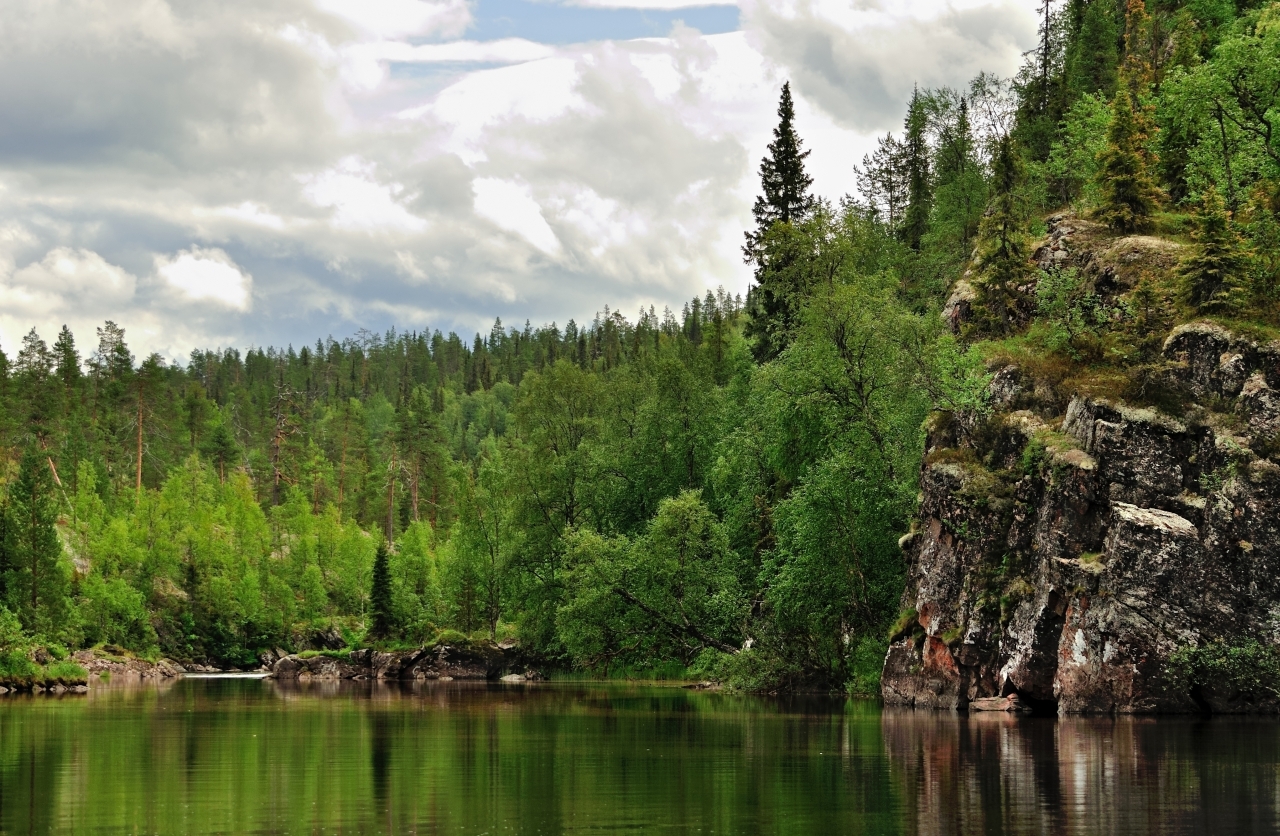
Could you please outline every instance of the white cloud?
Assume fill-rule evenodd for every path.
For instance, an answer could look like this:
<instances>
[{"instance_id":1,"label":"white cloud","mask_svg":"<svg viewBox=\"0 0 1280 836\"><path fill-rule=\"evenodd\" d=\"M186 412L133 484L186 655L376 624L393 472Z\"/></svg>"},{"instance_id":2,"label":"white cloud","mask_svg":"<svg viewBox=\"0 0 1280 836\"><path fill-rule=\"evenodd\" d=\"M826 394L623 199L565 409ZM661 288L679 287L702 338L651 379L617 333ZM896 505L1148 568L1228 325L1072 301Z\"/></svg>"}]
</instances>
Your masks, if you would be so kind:
<instances>
[{"instance_id":1,"label":"white cloud","mask_svg":"<svg viewBox=\"0 0 1280 836\"><path fill-rule=\"evenodd\" d=\"M97 303L119 302L133 298L136 279L121 268L109 263L96 253L88 250L60 247L51 251L40 261L15 272L9 284L14 288L23 288L29 293Z\"/></svg>"},{"instance_id":2,"label":"white cloud","mask_svg":"<svg viewBox=\"0 0 1280 836\"><path fill-rule=\"evenodd\" d=\"M461 35L472 19L467 0L443 0L437 3L424 0L317 0L316 6L321 10L341 17L368 33L381 38L394 38L415 35L435 35L454 37Z\"/></svg>"},{"instance_id":3,"label":"white cloud","mask_svg":"<svg viewBox=\"0 0 1280 836\"><path fill-rule=\"evenodd\" d=\"M156 272L171 287L179 291L193 301L209 300L239 311L247 311L250 306L251 276L241 270L223 250L194 247L189 250L180 252L174 259L156 257Z\"/></svg>"},{"instance_id":4,"label":"white cloud","mask_svg":"<svg viewBox=\"0 0 1280 836\"><path fill-rule=\"evenodd\" d=\"M332 208L334 227L367 232L392 231L397 232L422 230L426 224L424 220L409 213L399 201L405 190L402 184L394 183L385 185L375 180L375 166L356 155L341 160L337 166L307 178L306 194L316 206Z\"/></svg>"},{"instance_id":5,"label":"white cloud","mask_svg":"<svg viewBox=\"0 0 1280 836\"><path fill-rule=\"evenodd\" d=\"M475 195L475 211L480 215L491 220L501 228L520 235L548 255L556 255L560 249L560 242L542 214L540 206L533 198L527 185L493 178L478 178L473 184Z\"/></svg>"},{"instance_id":6,"label":"white cloud","mask_svg":"<svg viewBox=\"0 0 1280 836\"><path fill-rule=\"evenodd\" d=\"M709 37L677 25L669 37L575 45L461 40L471 15L468 0L223 0L214 4L154 0L8 0L0 31L0 241L0 330L7 347L33 324L55 329L65 320L85 341L107 315L127 328L134 350L183 354L196 345L300 342L434 316L433 326L467 328L493 319L580 320L606 304L632 312L641 304L672 305L719 283L742 292L749 276L738 250L758 185L756 167L774 126L778 88L790 78L817 191L832 198L854 188L852 168L878 132L899 127L912 83L962 85L979 68L1009 74L1036 33L1024 0L742 0L743 31ZM703 0L574 0L582 5L647 8L709 5Z\"/></svg>"},{"instance_id":7,"label":"white cloud","mask_svg":"<svg viewBox=\"0 0 1280 836\"><path fill-rule=\"evenodd\" d=\"M1016 71L1024 50L1035 43L1036 23L1032 6L1020 0L879 0L801 0L779 3L762 0L743 0L744 25L752 45L790 76L795 88L845 126L861 132L900 128L903 106L913 87L962 86L981 70L1009 75Z\"/></svg>"}]
</instances>

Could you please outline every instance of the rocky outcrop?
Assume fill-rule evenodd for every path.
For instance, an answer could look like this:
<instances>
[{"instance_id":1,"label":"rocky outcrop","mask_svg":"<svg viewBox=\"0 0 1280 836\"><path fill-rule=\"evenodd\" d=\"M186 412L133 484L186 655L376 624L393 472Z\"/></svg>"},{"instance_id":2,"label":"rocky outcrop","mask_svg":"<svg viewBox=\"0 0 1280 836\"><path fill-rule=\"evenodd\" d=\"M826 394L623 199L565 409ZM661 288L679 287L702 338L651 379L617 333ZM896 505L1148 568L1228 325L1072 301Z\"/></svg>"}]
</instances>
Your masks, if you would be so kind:
<instances>
[{"instance_id":1,"label":"rocky outcrop","mask_svg":"<svg viewBox=\"0 0 1280 836\"><path fill-rule=\"evenodd\" d=\"M271 676L280 680L311 681L361 680L401 681L447 680L494 680L517 674L526 679L539 679L537 672L531 668L517 648L485 643L474 643L467 645L442 644L410 651L384 652L368 649L345 652L306 653L286 656L272 664Z\"/></svg>"},{"instance_id":2,"label":"rocky outcrop","mask_svg":"<svg viewBox=\"0 0 1280 836\"><path fill-rule=\"evenodd\" d=\"M152 662L130 657L112 655L93 650L84 650L73 653L70 659L87 671L91 678L99 678L105 673L113 680L143 680L164 679L176 677L187 671L187 667L166 659Z\"/></svg>"},{"instance_id":3,"label":"rocky outcrop","mask_svg":"<svg viewBox=\"0 0 1280 836\"><path fill-rule=\"evenodd\" d=\"M965 708L979 700L1017 696L1022 705L1067 713L1273 710L1273 703L1240 696L1229 688L1193 687L1176 675L1170 659L1180 650L1213 642L1280 641L1280 444L1280 344L1258 344L1209 323L1198 323L1174 330L1165 343L1160 374L1182 393L1183 411L1176 416L1103 398L1074 397L1063 414L1050 415L1015 368L997 370L991 387L995 414L980 421L941 415L929 428L929 452L922 470L922 504L915 530L902 541L910 570L902 614L886 658L881 687L886 703L938 708Z\"/></svg>"}]
</instances>

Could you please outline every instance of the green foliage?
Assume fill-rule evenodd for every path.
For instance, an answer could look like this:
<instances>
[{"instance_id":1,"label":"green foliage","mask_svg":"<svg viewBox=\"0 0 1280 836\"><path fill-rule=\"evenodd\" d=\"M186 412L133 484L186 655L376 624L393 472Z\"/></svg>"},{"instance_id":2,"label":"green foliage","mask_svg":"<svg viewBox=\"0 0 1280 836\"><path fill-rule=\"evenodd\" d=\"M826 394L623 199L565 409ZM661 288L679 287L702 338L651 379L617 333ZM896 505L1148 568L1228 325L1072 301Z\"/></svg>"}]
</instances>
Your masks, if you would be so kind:
<instances>
[{"instance_id":1,"label":"green foliage","mask_svg":"<svg viewBox=\"0 0 1280 836\"><path fill-rule=\"evenodd\" d=\"M41 455L34 446L28 446L23 453L16 480L9 487L7 501L3 509L3 542L0 546L0 569L3 573L2 585L9 608L18 614L27 632L52 638L61 635L67 621L69 571L57 533L58 499L47 456Z\"/></svg>"},{"instance_id":2,"label":"green foliage","mask_svg":"<svg viewBox=\"0 0 1280 836\"><path fill-rule=\"evenodd\" d=\"M385 639L393 637L396 631L392 598L392 585L387 547L380 543L376 549L372 570L370 600L371 623L370 636L376 639Z\"/></svg>"},{"instance_id":3,"label":"green foliage","mask_svg":"<svg viewBox=\"0 0 1280 836\"><path fill-rule=\"evenodd\" d=\"M1082 95L1067 111L1044 167L1058 200L1065 204L1077 201L1085 207L1098 206L1102 200L1102 189L1099 177L1100 160L1106 149L1107 128L1110 122L1110 105L1102 93Z\"/></svg>"},{"instance_id":4,"label":"green foliage","mask_svg":"<svg viewBox=\"0 0 1280 836\"><path fill-rule=\"evenodd\" d=\"M920 250L922 240L928 231L933 196L930 166L930 151L926 138L928 119L925 100L917 88L909 104L904 129L903 154L907 185L907 203L900 233L905 243L914 250Z\"/></svg>"},{"instance_id":5,"label":"green foliage","mask_svg":"<svg viewBox=\"0 0 1280 836\"><path fill-rule=\"evenodd\" d=\"M1123 234L1130 234L1148 229L1157 205L1159 194L1148 169L1144 144L1147 138L1142 132L1134 112L1129 93L1121 89L1113 98L1110 120L1107 131L1107 146L1098 159L1099 165L1097 173L1101 195L1098 217L1112 229Z\"/></svg>"},{"instance_id":6,"label":"green foliage","mask_svg":"<svg viewBox=\"0 0 1280 836\"><path fill-rule=\"evenodd\" d=\"M1025 168L1012 140L1005 136L999 143L993 165L993 198L980 228L976 267L981 271L977 281L982 313L982 326L998 332L1008 330L1019 321L1026 294L1024 287L1030 273L1030 240L1027 232L1028 212L1024 193L1025 181Z\"/></svg>"},{"instance_id":7,"label":"green foliage","mask_svg":"<svg viewBox=\"0 0 1280 836\"><path fill-rule=\"evenodd\" d=\"M795 305L793 297L796 289L783 273L794 263L794 255L786 247L770 246L770 234L777 225L795 225L805 220L816 204L809 191L813 180L805 171L804 162L810 151L802 151L803 143L794 128L794 110L788 81L783 86L778 109L779 123L774 132L774 140L768 147L769 155L762 160L760 170L763 194L758 196L752 209L757 228L747 232L743 252L746 262L755 267L755 285L749 289L747 306L751 314L746 333L755 339L755 355L760 362L771 359L785 347Z\"/></svg>"},{"instance_id":8,"label":"green foliage","mask_svg":"<svg viewBox=\"0 0 1280 836\"><path fill-rule=\"evenodd\" d=\"M29 640L18 617L4 606L0 606L0 656L6 656L12 653L25 651Z\"/></svg>"},{"instance_id":9,"label":"green foliage","mask_svg":"<svg viewBox=\"0 0 1280 836\"><path fill-rule=\"evenodd\" d=\"M697 492L685 491L675 498L663 500L646 532L633 540L625 537L606 538L587 530L572 533L568 546L566 584L569 594L557 614L557 632L576 663L589 669L616 663L649 666L663 659L679 659L688 665L707 648L736 655L735 640L749 604L738 583L737 558L729 548L726 532Z\"/></svg>"},{"instance_id":10,"label":"green foliage","mask_svg":"<svg viewBox=\"0 0 1280 836\"><path fill-rule=\"evenodd\" d=\"M1210 187L1205 192L1197 218L1198 224L1195 246L1180 268L1184 299L1198 312L1230 315L1238 311L1247 303L1244 284L1246 277L1247 263L1221 197L1214 188Z\"/></svg>"},{"instance_id":11,"label":"green foliage","mask_svg":"<svg viewBox=\"0 0 1280 836\"><path fill-rule=\"evenodd\" d=\"M1076 269L1041 271L1036 286L1037 309L1039 314L1036 335L1049 353L1064 352L1075 361L1100 354L1100 342L1103 332L1123 313L1097 293L1088 289L1083 278Z\"/></svg>"},{"instance_id":12,"label":"green foliage","mask_svg":"<svg viewBox=\"0 0 1280 836\"><path fill-rule=\"evenodd\" d=\"M1244 702L1255 703L1273 701L1280 697L1280 649L1251 639L1238 644L1217 641L1198 646L1179 648L1169 659L1167 672L1174 685L1188 690L1199 687L1209 688Z\"/></svg>"}]
</instances>

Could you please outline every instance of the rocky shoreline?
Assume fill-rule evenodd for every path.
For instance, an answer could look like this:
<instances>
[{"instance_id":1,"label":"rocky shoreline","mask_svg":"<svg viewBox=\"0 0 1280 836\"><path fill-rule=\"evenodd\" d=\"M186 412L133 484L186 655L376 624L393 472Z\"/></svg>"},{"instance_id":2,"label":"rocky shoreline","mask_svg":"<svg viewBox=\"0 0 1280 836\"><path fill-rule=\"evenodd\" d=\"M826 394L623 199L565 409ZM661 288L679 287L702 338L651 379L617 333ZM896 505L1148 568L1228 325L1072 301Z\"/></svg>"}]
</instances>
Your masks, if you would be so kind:
<instances>
[{"instance_id":1,"label":"rocky shoreline","mask_svg":"<svg viewBox=\"0 0 1280 836\"><path fill-rule=\"evenodd\" d=\"M352 680L395 681L414 681L491 680L520 681L541 679L539 673L516 647L487 643L465 644L441 644L412 650L388 652L366 649L351 651L315 651L286 655L271 665L269 676L277 680L298 682Z\"/></svg>"}]
</instances>

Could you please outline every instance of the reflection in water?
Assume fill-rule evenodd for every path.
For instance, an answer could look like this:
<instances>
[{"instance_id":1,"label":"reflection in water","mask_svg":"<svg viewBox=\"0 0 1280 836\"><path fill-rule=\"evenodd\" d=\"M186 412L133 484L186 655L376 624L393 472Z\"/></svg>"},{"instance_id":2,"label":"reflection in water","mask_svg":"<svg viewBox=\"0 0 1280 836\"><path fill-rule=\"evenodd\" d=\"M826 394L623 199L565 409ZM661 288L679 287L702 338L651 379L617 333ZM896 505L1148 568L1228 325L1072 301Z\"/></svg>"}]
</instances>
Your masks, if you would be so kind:
<instances>
[{"instance_id":1,"label":"reflection in water","mask_svg":"<svg viewBox=\"0 0 1280 836\"><path fill-rule=\"evenodd\" d=\"M157 688L98 688L85 699L0 699L0 833L554 833L899 834L1253 833L1274 831L1280 782L1280 724L1264 719L1046 719L883 710L871 703L818 700L771 701L666 688L571 685L512 686L438 683L399 688L363 682L285 687L271 682L204 680Z\"/></svg>"},{"instance_id":2,"label":"reflection in water","mask_svg":"<svg viewBox=\"0 0 1280 836\"><path fill-rule=\"evenodd\" d=\"M904 812L904 832L920 834L1019 833L1068 834L1276 833L1280 780L1280 724L1269 718L1065 718L1060 720L981 714L968 718L952 715L886 710L881 720L895 782L913 802Z\"/></svg>"}]
</instances>

